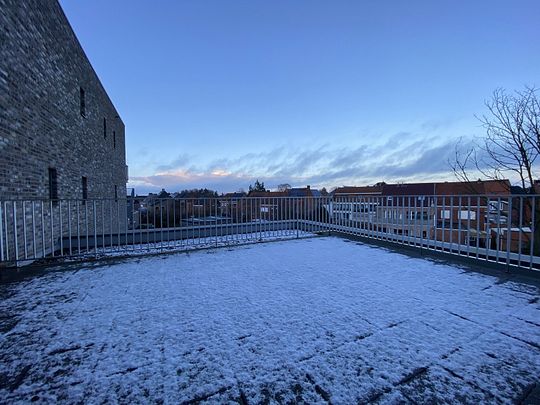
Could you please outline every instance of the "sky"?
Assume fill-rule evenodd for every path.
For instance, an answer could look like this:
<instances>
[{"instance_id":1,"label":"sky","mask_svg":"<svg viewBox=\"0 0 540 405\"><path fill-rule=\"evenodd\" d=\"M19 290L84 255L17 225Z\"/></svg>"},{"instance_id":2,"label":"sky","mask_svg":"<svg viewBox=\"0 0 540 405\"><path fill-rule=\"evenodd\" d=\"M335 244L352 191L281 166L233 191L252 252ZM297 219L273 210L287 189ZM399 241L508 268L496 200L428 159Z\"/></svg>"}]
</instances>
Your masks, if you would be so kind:
<instances>
[{"instance_id":1,"label":"sky","mask_svg":"<svg viewBox=\"0 0 540 405\"><path fill-rule=\"evenodd\" d=\"M343 185L366 185L382 182L454 180L448 163L460 138L465 145L486 134L476 116L486 113L484 103L495 89L520 90L525 85L540 86L540 2L536 0L480 1L451 0L365 1L162 0L153 2L138 0L60 0L62 6L87 55L126 125L126 144L130 178L128 185L140 194L165 188L169 191L205 187L225 192L248 188L257 178L271 189L280 184L331 188Z\"/></svg>"}]
</instances>

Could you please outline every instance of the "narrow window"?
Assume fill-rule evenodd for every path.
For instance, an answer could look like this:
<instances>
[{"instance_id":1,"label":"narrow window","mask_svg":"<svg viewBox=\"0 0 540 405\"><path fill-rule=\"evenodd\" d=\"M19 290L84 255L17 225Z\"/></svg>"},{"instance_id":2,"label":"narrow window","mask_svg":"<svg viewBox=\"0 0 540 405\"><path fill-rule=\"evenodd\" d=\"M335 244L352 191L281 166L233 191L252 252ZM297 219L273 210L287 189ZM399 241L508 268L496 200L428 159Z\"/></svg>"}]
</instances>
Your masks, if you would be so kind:
<instances>
[{"instance_id":1,"label":"narrow window","mask_svg":"<svg viewBox=\"0 0 540 405\"><path fill-rule=\"evenodd\" d=\"M114 196L116 202L118 198L118 189L117 185L114 185Z\"/></svg>"},{"instance_id":2,"label":"narrow window","mask_svg":"<svg viewBox=\"0 0 540 405\"><path fill-rule=\"evenodd\" d=\"M85 92L83 88L81 86L80 88L80 112L81 116L86 117L85 100Z\"/></svg>"},{"instance_id":3,"label":"narrow window","mask_svg":"<svg viewBox=\"0 0 540 405\"><path fill-rule=\"evenodd\" d=\"M57 200L58 198L58 189L57 174L57 170L54 168L49 168L48 170L49 182L49 199L53 200Z\"/></svg>"},{"instance_id":4,"label":"narrow window","mask_svg":"<svg viewBox=\"0 0 540 405\"><path fill-rule=\"evenodd\" d=\"M104 139L108 138L107 137L107 123L106 118L103 118L103 131Z\"/></svg>"},{"instance_id":5,"label":"narrow window","mask_svg":"<svg viewBox=\"0 0 540 405\"><path fill-rule=\"evenodd\" d=\"M83 200L87 200L88 196L88 186L87 177L83 176L82 179L82 198Z\"/></svg>"},{"instance_id":6,"label":"narrow window","mask_svg":"<svg viewBox=\"0 0 540 405\"><path fill-rule=\"evenodd\" d=\"M116 133L117 132L113 131L113 148L116 148Z\"/></svg>"}]
</instances>

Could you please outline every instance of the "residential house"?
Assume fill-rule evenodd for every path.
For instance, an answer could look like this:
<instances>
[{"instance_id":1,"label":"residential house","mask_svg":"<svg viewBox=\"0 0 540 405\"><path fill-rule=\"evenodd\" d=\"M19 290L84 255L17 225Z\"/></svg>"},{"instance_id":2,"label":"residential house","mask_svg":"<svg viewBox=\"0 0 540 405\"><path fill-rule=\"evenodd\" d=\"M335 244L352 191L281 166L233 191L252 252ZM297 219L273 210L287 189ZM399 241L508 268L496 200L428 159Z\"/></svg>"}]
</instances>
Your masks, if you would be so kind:
<instances>
[{"instance_id":1,"label":"residential house","mask_svg":"<svg viewBox=\"0 0 540 405\"><path fill-rule=\"evenodd\" d=\"M243 206L242 202L246 196L246 192L233 192L224 194L219 198L219 212L221 216L226 217L237 217L242 210Z\"/></svg>"},{"instance_id":2,"label":"residential house","mask_svg":"<svg viewBox=\"0 0 540 405\"><path fill-rule=\"evenodd\" d=\"M383 191L383 184L376 184L378 185L361 187L349 186L345 186L337 188L330 194L331 198L325 207L333 221L337 223L351 222L361 226L361 225L375 222L377 208L382 201L380 197Z\"/></svg>"},{"instance_id":3,"label":"residential house","mask_svg":"<svg viewBox=\"0 0 540 405\"><path fill-rule=\"evenodd\" d=\"M520 245L522 250L530 243L531 235L531 205L526 198L512 195L509 180L489 180L491 181L412 183L393 184L379 183L373 186L359 187L340 187L332 192L332 200L328 206L328 210L335 223L347 226L351 226L388 234L425 238L454 244L505 249L508 242L512 251L517 251Z\"/></svg>"},{"instance_id":4,"label":"residential house","mask_svg":"<svg viewBox=\"0 0 540 405\"><path fill-rule=\"evenodd\" d=\"M243 211L250 214L249 220L263 221L268 220L288 219L292 217L292 208L289 200L284 198L289 196L289 190L285 191L267 191L263 192L259 191L253 191L249 193L250 200L245 202L245 203L250 205L244 207Z\"/></svg>"}]
</instances>

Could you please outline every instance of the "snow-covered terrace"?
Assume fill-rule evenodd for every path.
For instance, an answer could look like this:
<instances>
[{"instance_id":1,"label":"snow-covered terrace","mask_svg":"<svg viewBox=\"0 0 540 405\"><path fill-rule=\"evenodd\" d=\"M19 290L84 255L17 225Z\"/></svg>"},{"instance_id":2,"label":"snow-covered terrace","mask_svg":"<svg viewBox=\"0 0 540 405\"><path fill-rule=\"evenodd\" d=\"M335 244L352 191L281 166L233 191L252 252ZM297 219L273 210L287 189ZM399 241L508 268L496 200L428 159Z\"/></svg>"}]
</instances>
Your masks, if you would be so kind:
<instances>
[{"instance_id":1,"label":"snow-covered terrace","mask_svg":"<svg viewBox=\"0 0 540 405\"><path fill-rule=\"evenodd\" d=\"M480 274L463 267L416 258L338 238L324 237L131 259L110 263L77 265L1 286L0 402L49 402L136 403L145 402L186 403L285 403L305 401L309 403L480 402L517 402L532 398L540 376L540 291L537 283Z\"/></svg>"}]
</instances>

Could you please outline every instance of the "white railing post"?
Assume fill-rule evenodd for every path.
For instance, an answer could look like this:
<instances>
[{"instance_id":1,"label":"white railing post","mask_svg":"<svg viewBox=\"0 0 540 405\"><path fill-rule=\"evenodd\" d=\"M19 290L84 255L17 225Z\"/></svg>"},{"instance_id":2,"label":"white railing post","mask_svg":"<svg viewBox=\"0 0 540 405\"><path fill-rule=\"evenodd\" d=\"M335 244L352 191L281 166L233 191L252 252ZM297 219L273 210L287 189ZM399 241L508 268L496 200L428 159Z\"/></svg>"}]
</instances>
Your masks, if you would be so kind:
<instances>
[{"instance_id":1,"label":"white railing post","mask_svg":"<svg viewBox=\"0 0 540 405\"><path fill-rule=\"evenodd\" d=\"M3 203L4 202L0 201L0 262L2 262L6 261L4 253L4 229L3 210Z\"/></svg>"},{"instance_id":2,"label":"white railing post","mask_svg":"<svg viewBox=\"0 0 540 405\"><path fill-rule=\"evenodd\" d=\"M17 214L16 203L17 202L13 201L13 223L14 243L15 261L19 260L19 248L18 244L17 223Z\"/></svg>"}]
</instances>

